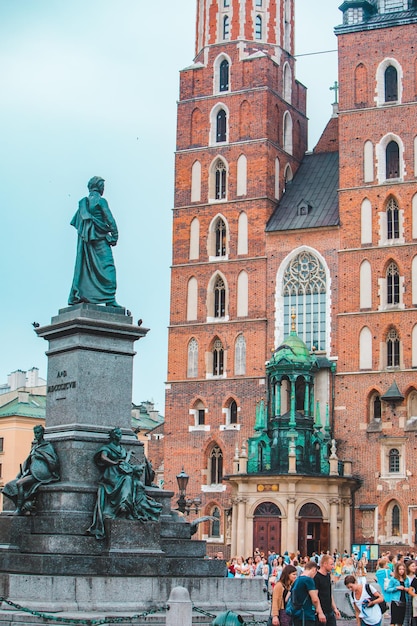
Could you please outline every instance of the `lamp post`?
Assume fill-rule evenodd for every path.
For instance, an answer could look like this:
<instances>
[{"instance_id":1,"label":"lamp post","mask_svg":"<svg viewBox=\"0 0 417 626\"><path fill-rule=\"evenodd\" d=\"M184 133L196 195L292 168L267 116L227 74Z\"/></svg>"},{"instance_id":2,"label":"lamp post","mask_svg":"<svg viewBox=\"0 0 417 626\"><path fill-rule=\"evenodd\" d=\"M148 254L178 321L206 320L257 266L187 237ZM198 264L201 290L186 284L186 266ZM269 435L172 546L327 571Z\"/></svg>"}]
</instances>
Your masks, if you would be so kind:
<instances>
[{"instance_id":1,"label":"lamp post","mask_svg":"<svg viewBox=\"0 0 417 626\"><path fill-rule=\"evenodd\" d=\"M182 513L185 513L187 504L185 495L187 486L188 485L189 477L184 470L183 467L181 471L176 477L179 491L179 498L177 502L178 506L178 510Z\"/></svg>"}]
</instances>

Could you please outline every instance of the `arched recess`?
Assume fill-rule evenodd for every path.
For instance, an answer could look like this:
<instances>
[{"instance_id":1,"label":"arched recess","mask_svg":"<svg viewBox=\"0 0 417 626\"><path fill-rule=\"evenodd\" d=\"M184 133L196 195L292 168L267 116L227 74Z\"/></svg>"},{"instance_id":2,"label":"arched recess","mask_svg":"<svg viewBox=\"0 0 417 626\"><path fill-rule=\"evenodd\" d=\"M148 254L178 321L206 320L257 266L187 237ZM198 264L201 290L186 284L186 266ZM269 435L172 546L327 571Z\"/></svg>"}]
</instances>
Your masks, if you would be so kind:
<instances>
[{"instance_id":1,"label":"arched recess","mask_svg":"<svg viewBox=\"0 0 417 626\"><path fill-rule=\"evenodd\" d=\"M372 346L372 333L368 327L363 327L360 332L359 339L359 370L372 370L372 361L373 357Z\"/></svg>"},{"instance_id":2,"label":"arched recess","mask_svg":"<svg viewBox=\"0 0 417 626\"><path fill-rule=\"evenodd\" d=\"M188 342L187 359L187 378L194 378L198 377L198 342L194 337Z\"/></svg>"},{"instance_id":3,"label":"arched recess","mask_svg":"<svg viewBox=\"0 0 417 626\"><path fill-rule=\"evenodd\" d=\"M414 139L414 177L417 177L417 135Z\"/></svg>"},{"instance_id":4,"label":"arched recess","mask_svg":"<svg viewBox=\"0 0 417 626\"><path fill-rule=\"evenodd\" d=\"M365 245L372 243L372 206L370 201L367 197L362 201L361 208L361 243Z\"/></svg>"},{"instance_id":5,"label":"arched recess","mask_svg":"<svg viewBox=\"0 0 417 626\"><path fill-rule=\"evenodd\" d=\"M355 69L354 78L354 91L355 105L359 107L367 105L368 101L368 72L366 67L363 63L359 63Z\"/></svg>"},{"instance_id":6,"label":"arched recess","mask_svg":"<svg viewBox=\"0 0 417 626\"><path fill-rule=\"evenodd\" d=\"M239 136L241 140L245 140L250 138L251 134L251 105L247 100L243 100L240 106L239 111Z\"/></svg>"},{"instance_id":7,"label":"arched recess","mask_svg":"<svg viewBox=\"0 0 417 626\"><path fill-rule=\"evenodd\" d=\"M368 422L378 422L381 420L382 412L382 408L381 397L379 391L373 389L369 395L368 400Z\"/></svg>"},{"instance_id":8,"label":"arched recess","mask_svg":"<svg viewBox=\"0 0 417 626\"><path fill-rule=\"evenodd\" d=\"M283 149L289 154L293 154L293 125L292 118L289 111L285 111L283 119Z\"/></svg>"},{"instance_id":9,"label":"arched recess","mask_svg":"<svg viewBox=\"0 0 417 626\"><path fill-rule=\"evenodd\" d=\"M192 112L191 117L191 146L202 146L202 127L203 129L202 113L199 108L195 108Z\"/></svg>"},{"instance_id":10,"label":"arched recess","mask_svg":"<svg viewBox=\"0 0 417 626\"><path fill-rule=\"evenodd\" d=\"M417 239L417 193L414 195L412 199L412 237L413 239Z\"/></svg>"},{"instance_id":11,"label":"arched recess","mask_svg":"<svg viewBox=\"0 0 417 626\"><path fill-rule=\"evenodd\" d=\"M374 153L373 144L371 140L367 140L364 145L364 182L373 182L374 178Z\"/></svg>"},{"instance_id":12,"label":"arched recess","mask_svg":"<svg viewBox=\"0 0 417 626\"><path fill-rule=\"evenodd\" d=\"M238 276L237 285L237 317L248 317L248 273L245 271L241 271Z\"/></svg>"},{"instance_id":13,"label":"arched recess","mask_svg":"<svg viewBox=\"0 0 417 626\"><path fill-rule=\"evenodd\" d=\"M191 179L191 202L201 202L201 164L199 161L195 161L192 166Z\"/></svg>"},{"instance_id":14,"label":"arched recess","mask_svg":"<svg viewBox=\"0 0 417 626\"><path fill-rule=\"evenodd\" d=\"M198 283L197 278L193 276L189 279L187 287L187 321L197 321L198 299Z\"/></svg>"},{"instance_id":15,"label":"arched recess","mask_svg":"<svg viewBox=\"0 0 417 626\"><path fill-rule=\"evenodd\" d=\"M243 334L239 334L235 342L235 363L234 372L236 376L242 375L246 375L246 342L245 338Z\"/></svg>"},{"instance_id":16,"label":"arched recess","mask_svg":"<svg viewBox=\"0 0 417 626\"><path fill-rule=\"evenodd\" d=\"M247 159L245 155L241 154L237 161L237 196L243 196L247 194Z\"/></svg>"},{"instance_id":17,"label":"arched recess","mask_svg":"<svg viewBox=\"0 0 417 626\"><path fill-rule=\"evenodd\" d=\"M282 514L280 509L275 503L266 501L259 504L254 511L253 522L253 546L266 553L273 546L278 553L282 553L281 546L281 518Z\"/></svg>"},{"instance_id":18,"label":"arched recess","mask_svg":"<svg viewBox=\"0 0 417 626\"><path fill-rule=\"evenodd\" d=\"M391 543L398 543L402 535L402 523L403 523L401 506L397 500L392 500L387 504L386 511L384 518L385 520L385 530L386 534L385 541Z\"/></svg>"},{"instance_id":19,"label":"arched recess","mask_svg":"<svg viewBox=\"0 0 417 626\"><path fill-rule=\"evenodd\" d=\"M275 182L274 191L275 199L279 200L280 196L280 162L278 157L276 157L275 162Z\"/></svg>"},{"instance_id":20,"label":"arched recess","mask_svg":"<svg viewBox=\"0 0 417 626\"><path fill-rule=\"evenodd\" d=\"M413 368L417 368L417 324L413 326L412 333L412 366Z\"/></svg>"},{"instance_id":21,"label":"arched recess","mask_svg":"<svg viewBox=\"0 0 417 626\"><path fill-rule=\"evenodd\" d=\"M372 276L371 265L368 260L364 260L360 266L360 309L372 309Z\"/></svg>"},{"instance_id":22,"label":"arched recess","mask_svg":"<svg viewBox=\"0 0 417 626\"><path fill-rule=\"evenodd\" d=\"M320 553L320 550L326 550L330 549L329 543L330 535L328 523L323 522L323 513L319 505L313 502L308 502L302 506L298 514L299 521L298 534L298 547L302 554L312 554L313 552Z\"/></svg>"},{"instance_id":23,"label":"arched recess","mask_svg":"<svg viewBox=\"0 0 417 626\"><path fill-rule=\"evenodd\" d=\"M190 239L189 260L195 260L199 259L199 253L200 231L200 224L199 220L196 216L191 222L190 227Z\"/></svg>"},{"instance_id":24,"label":"arched recess","mask_svg":"<svg viewBox=\"0 0 417 626\"><path fill-rule=\"evenodd\" d=\"M238 222L238 240L237 255L248 255L248 218L246 212L242 211L239 215Z\"/></svg>"},{"instance_id":25,"label":"arched recess","mask_svg":"<svg viewBox=\"0 0 417 626\"><path fill-rule=\"evenodd\" d=\"M407 416L408 420L417 420L417 390L413 388L411 389L410 389L407 395Z\"/></svg>"},{"instance_id":26,"label":"arched recess","mask_svg":"<svg viewBox=\"0 0 417 626\"><path fill-rule=\"evenodd\" d=\"M283 97L286 102L291 103L292 93L292 73L290 65L286 61L283 68Z\"/></svg>"}]
</instances>

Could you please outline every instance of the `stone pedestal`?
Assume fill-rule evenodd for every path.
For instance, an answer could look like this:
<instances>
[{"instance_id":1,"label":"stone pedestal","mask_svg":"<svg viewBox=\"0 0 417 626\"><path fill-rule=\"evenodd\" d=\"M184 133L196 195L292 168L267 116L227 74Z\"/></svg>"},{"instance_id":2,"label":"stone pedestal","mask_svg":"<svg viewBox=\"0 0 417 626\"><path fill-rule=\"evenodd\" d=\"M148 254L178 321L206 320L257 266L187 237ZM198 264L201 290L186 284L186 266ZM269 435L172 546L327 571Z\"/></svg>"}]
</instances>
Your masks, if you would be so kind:
<instances>
[{"instance_id":1,"label":"stone pedestal","mask_svg":"<svg viewBox=\"0 0 417 626\"><path fill-rule=\"evenodd\" d=\"M137 439L131 428L132 373L135 341L146 335L147 329L134 325L131 317L122 309L83 304L63 309L51 320L51 324L37 329L38 335L49 341L45 438L53 443L60 459L61 481L39 487L35 516L15 516L12 511L0 514L0 595L26 606L37 607L36 599L40 584L49 600L46 607L44 599L42 609L59 610L89 609L129 610L125 591L128 579L133 592L135 609L150 606L156 595L167 598L172 586L181 585L188 587L195 585L217 604L222 604L227 581L224 577L225 562L205 559L205 542L191 540L190 524L169 505L174 493L147 486L148 494L163 505L159 522L118 519L105 520L106 538L100 541L86 533L92 521L97 494L99 472L94 463L94 454L108 439L108 432L115 427L120 427L123 434L122 444L135 455L135 462L143 461L143 446Z\"/></svg>"}]
</instances>

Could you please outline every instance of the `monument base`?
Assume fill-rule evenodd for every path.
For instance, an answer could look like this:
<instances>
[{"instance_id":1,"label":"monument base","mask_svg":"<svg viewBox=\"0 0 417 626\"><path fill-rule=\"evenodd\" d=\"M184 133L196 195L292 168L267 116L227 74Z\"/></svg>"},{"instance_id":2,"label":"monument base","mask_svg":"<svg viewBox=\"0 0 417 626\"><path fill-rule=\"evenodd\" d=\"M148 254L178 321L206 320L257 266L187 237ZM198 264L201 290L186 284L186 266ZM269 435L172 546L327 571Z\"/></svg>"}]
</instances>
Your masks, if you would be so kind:
<instances>
[{"instance_id":1,"label":"monument base","mask_svg":"<svg viewBox=\"0 0 417 626\"><path fill-rule=\"evenodd\" d=\"M189 591L191 600L195 606L207 611L222 611L227 610L259 612L268 610L266 594L262 592L263 579L208 578L191 572L188 576L178 577L146 577L142 576L128 577L36 576L23 576L11 574L0 574L0 595L32 611L47 612L93 612L135 614L155 608L164 608L173 588L179 586L184 587ZM7 607L3 603L2 610Z\"/></svg>"}]
</instances>

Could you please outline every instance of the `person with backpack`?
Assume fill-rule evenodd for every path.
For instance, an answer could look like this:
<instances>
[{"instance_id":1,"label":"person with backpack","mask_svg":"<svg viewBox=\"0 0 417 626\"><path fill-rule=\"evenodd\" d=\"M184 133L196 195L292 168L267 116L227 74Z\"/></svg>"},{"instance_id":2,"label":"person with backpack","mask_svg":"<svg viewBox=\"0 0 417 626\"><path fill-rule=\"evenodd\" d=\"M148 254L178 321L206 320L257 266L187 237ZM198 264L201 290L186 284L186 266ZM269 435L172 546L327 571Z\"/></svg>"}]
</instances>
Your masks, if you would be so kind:
<instances>
[{"instance_id":1,"label":"person with backpack","mask_svg":"<svg viewBox=\"0 0 417 626\"><path fill-rule=\"evenodd\" d=\"M303 573L297 578L291 589L291 597L287 604L286 612L291 615L293 626L315 626L316 622L316 616L320 623L326 623L326 617L322 609L314 580L319 565L314 561L310 561L305 564Z\"/></svg>"},{"instance_id":2,"label":"person with backpack","mask_svg":"<svg viewBox=\"0 0 417 626\"><path fill-rule=\"evenodd\" d=\"M355 613L358 626L380 626L382 619L382 613L380 605L384 600L382 594L375 589L372 585L359 583L354 575L347 575L344 581L345 586L351 591L351 598Z\"/></svg>"}]
</instances>

